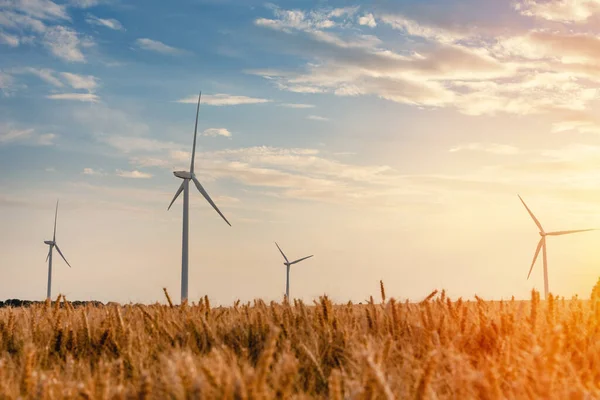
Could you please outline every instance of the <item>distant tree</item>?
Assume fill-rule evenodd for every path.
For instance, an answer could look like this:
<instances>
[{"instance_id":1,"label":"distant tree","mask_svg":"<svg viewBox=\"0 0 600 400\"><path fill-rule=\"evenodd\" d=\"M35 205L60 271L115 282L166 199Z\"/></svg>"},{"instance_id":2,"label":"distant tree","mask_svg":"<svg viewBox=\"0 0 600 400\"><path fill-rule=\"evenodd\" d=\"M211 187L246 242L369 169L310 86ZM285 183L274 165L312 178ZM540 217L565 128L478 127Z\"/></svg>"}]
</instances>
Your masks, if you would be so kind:
<instances>
[{"instance_id":1,"label":"distant tree","mask_svg":"<svg viewBox=\"0 0 600 400\"><path fill-rule=\"evenodd\" d=\"M591 294L591 300L600 300L600 277L597 282L593 288Z\"/></svg>"}]
</instances>

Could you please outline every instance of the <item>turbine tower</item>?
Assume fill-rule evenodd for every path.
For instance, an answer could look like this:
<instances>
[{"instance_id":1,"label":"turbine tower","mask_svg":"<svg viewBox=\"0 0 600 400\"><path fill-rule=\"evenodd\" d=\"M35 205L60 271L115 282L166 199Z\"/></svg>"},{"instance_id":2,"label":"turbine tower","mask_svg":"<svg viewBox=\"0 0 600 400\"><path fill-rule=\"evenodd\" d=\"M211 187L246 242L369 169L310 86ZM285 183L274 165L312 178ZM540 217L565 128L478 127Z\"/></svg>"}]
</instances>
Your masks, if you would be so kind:
<instances>
[{"instance_id":1,"label":"turbine tower","mask_svg":"<svg viewBox=\"0 0 600 400\"><path fill-rule=\"evenodd\" d=\"M48 262L48 272L47 295L47 299L51 301L51 294L52 272L52 264L53 248L55 247L59 254L63 259L68 266L71 267L61 251L56 241L57 212L58 208L58 199L57 201L55 215L54 228L53 239L44 241L44 243L49 246L49 250L46 261Z\"/></svg>"},{"instance_id":2,"label":"turbine tower","mask_svg":"<svg viewBox=\"0 0 600 400\"><path fill-rule=\"evenodd\" d=\"M197 189L214 209L225 221L230 227L231 225L212 200L206 191L196 177L194 171L194 165L196 142L199 110L201 95L201 91L198 100L196 118L192 151L190 169L189 171L174 171L173 174L178 178L183 180L168 208L168 211L179 195L183 192L183 222L182 245L182 267L181 290L181 304L188 300L188 237L189 197L189 182L193 181Z\"/></svg>"},{"instance_id":3,"label":"turbine tower","mask_svg":"<svg viewBox=\"0 0 600 400\"><path fill-rule=\"evenodd\" d=\"M533 260L527 278L529 278L541 249L543 252L543 262L544 284L545 299L548 299L549 289L547 261L547 257L546 236L557 236L576 233L597 230L595 229L587 229L563 231L546 232L539 221L532 212L521 197L519 194L518 196L536 225L539 229L539 233L541 237L538 243Z\"/></svg>"},{"instance_id":4,"label":"turbine tower","mask_svg":"<svg viewBox=\"0 0 600 400\"><path fill-rule=\"evenodd\" d=\"M297 263L314 256L313 255L307 256L294 261L290 262L277 243L275 242L276 245L285 260L284 265L285 265L287 270L286 275L286 298L289 302L289 284L290 266Z\"/></svg>"}]
</instances>

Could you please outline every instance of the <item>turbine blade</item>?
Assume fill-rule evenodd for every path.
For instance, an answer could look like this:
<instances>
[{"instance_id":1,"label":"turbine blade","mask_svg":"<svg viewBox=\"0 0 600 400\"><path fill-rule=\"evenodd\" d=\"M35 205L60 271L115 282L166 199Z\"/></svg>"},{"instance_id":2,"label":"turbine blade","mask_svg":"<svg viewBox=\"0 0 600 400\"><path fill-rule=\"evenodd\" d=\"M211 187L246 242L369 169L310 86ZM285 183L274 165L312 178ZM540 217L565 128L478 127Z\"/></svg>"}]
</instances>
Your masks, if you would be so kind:
<instances>
[{"instance_id":1,"label":"turbine blade","mask_svg":"<svg viewBox=\"0 0 600 400\"><path fill-rule=\"evenodd\" d=\"M275 243L283 257L284 257L285 261L289 263L289 261L286 256L281 249L277 243L276 241Z\"/></svg>"},{"instance_id":2,"label":"turbine blade","mask_svg":"<svg viewBox=\"0 0 600 400\"><path fill-rule=\"evenodd\" d=\"M531 273L538 256L543 244L544 244L544 238L542 237L539 242L537 246L535 254L528 274L527 279L529 279Z\"/></svg>"},{"instance_id":3,"label":"turbine blade","mask_svg":"<svg viewBox=\"0 0 600 400\"><path fill-rule=\"evenodd\" d=\"M53 240L54 242L56 239L56 233L57 217L57 213L59 201L57 200L56 208L55 213L54 229Z\"/></svg>"},{"instance_id":4,"label":"turbine blade","mask_svg":"<svg viewBox=\"0 0 600 400\"><path fill-rule=\"evenodd\" d=\"M198 100L196 117L195 124L194 134L193 145L191 161L190 172L194 174L194 165L195 157L196 141L197 133L198 119L199 111L201 96L201 91L200 91Z\"/></svg>"},{"instance_id":5,"label":"turbine blade","mask_svg":"<svg viewBox=\"0 0 600 400\"><path fill-rule=\"evenodd\" d=\"M593 231L598 229L584 229L582 230L575 230L563 231L559 231L547 233L545 234L555 236L582 232Z\"/></svg>"},{"instance_id":6,"label":"turbine blade","mask_svg":"<svg viewBox=\"0 0 600 400\"><path fill-rule=\"evenodd\" d=\"M295 261L294 261L289 264L294 264L299 263L299 262L309 258L312 257L313 257L313 255L309 255L311 256L304 257Z\"/></svg>"},{"instance_id":7,"label":"turbine blade","mask_svg":"<svg viewBox=\"0 0 600 400\"><path fill-rule=\"evenodd\" d=\"M178 189L174 197L168 207L168 211L169 210L174 202L181 193L183 191L184 187L184 182L182 182L182 183Z\"/></svg>"},{"instance_id":8,"label":"turbine blade","mask_svg":"<svg viewBox=\"0 0 600 400\"><path fill-rule=\"evenodd\" d=\"M60 249L58 245L55 245L56 248L58 252L63 259L67 264L70 268L71 266L66 259Z\"/></svg>"},{"instance_id":9,"label":"turbine blade","mask_svg":"<svg viewBox=\"0 0 600 400\"><path fill-rule=\"evenodd\" d=\"M224 215L221 212L216 205L212 200L206 191L202 186L195 176L194 175L192 179L195 184L198 190L211 205L215 210L224 220L230 227L231 225Z\"/></svg>"},{"instance_id":10,"label":"turbine blade","mask_svg":"<svg viewBox=\"0 0 600 400\"><path fill-rule=\"evenodd\" d=\"M51 246L50 248L46 259L46 263L48 261L50 254L52 250Z\"/></svg>"},{"instance_id":11,"label":"turbine blade","mask_svg":"<svg viewBox=\"0 0 600 400\"><path fill-rule=\"evenodd\" d=\"M544 231L540 223L521 197L522 196L518 195L519 198L534 221L537 226L540 230L540 232L544 232Z\"/></svg>"}]
</instances>

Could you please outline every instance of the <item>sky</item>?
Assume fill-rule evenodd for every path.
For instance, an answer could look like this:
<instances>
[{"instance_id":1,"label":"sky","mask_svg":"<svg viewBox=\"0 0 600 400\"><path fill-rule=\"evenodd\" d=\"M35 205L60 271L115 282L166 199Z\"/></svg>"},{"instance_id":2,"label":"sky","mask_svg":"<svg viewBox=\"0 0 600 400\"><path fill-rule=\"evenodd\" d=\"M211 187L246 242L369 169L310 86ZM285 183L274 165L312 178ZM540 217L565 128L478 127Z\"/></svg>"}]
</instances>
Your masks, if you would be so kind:
<instances>
[{"instance_id":1,"label":"sky","mask_svg":"<svg viewBox=\"0 0 600 400\"><path fill-rule=\"evenodd\" d=\"M383 279L388 297L418 301L437 288L454 298L479 296L488 299L529 298L531 289L544 290L541 258L526 279L540 235L516 194L520 194L547 230L600 228L600 123L598 119L600 72L600 0L557 0L297 1L214 0L125 2L121 0L0 0L0 298L43 299L47 289L46 241L52 238L55 201L59 200L57 240L72 269L54 254L53 298L62 293L70 300L164 303L163 286L175 300L180 296L182 199L166 210L180 183L171 171L189 169L197 95L202 90L195 174L233 226L229 227L195 190L190 192L190 301L208 295L214 304L261 299L281 301L285 290L285 265L273 241L277 241L290 259L315 254L291 269L291 296L308 302L325 293L338 303L379 297L379 281ZM588 296L600 273L600 231L548 238L549 289L558 296Z\"/></svg>"}]
</instances>

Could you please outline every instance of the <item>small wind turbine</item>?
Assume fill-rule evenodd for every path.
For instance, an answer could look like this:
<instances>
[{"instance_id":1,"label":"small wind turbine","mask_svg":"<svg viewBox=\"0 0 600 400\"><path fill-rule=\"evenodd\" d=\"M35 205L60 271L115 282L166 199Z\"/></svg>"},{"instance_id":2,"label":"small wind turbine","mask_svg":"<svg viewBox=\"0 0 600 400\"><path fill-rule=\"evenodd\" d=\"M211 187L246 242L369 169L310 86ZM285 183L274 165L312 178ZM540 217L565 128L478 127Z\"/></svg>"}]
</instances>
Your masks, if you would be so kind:
<instances>
[{"instance_id":1,"label":"small wind turbine","mask_svg":"<svg viewBox=\"0 0 600 400\"><path fill-rule=\"evenodd\" d=\"M593 231L597 229L589 229L575 230L563 231L545 232L545 231L540 223L521 197L522 196L518 195L519 198L532 218L534 222L539 229L539 233L541 237L536 249L532 264L529 271L527 278L528 280L531 273L541 249L543 249L543 262L544 284L545 299L548 299L549 290L547 260L546 236L557 236L576 233L582 232Z\"/></svg>"},{"instance_id":2,"label":"small wind turbine","mask_svg":"<svg viewBox=\"0 0 600 400\"><path fill-rule=\"evenodd\" d=\"M168 208L168 211L174 202L183 190L184 195L183 200L183 223L182 246L182 268L181 291L181 304L188 299L188 236L189 196L189 182L193 181L198 190L216 211L225 221L230 227L231 225L212 200L206 191L196 177L194 171L194 165L197 130L199 109L201 96L200 92L198 101L195 126L190 169L189 171L174 171L173 174L177 177L183 180Z\"/></svg>"},{"instance_id":3,"label":"small wind turbine","mask_svg":"<svg viewBox=\"0 0 600 400\"><path fill-rule=\"evenodd\" d=\"M286 265L287 269L286 276L286 297L289 302L289 282L290 266L297 263L314 256L313 255L307 256L294 261L290 262L289 261L277 243L275 242L276 245L285 260L284 265Z\"/></svg>"},{"instance_id":4,"label":"small wind turbine","mask_svg":"<svg viewBox=\"0 0 600 400\"><path fill-rule=\"evenodd\" d=\"M53 248L56 247L56 249L60 255L70 268L71 267L61 251L56 241L56 229L57 221L58 199L57 201L55 215L54 228L53 239L51 240L44 241L45 244L49 245L49 250L46 261L48 261L48 272L47 295L47 299L51 301L51 292L52 270L52 262Z\"/></svg>"}]
</instances>

